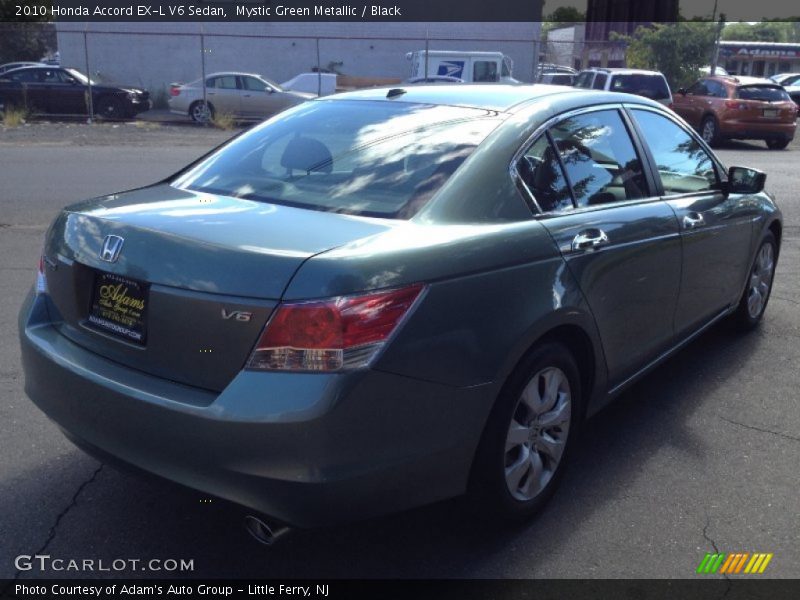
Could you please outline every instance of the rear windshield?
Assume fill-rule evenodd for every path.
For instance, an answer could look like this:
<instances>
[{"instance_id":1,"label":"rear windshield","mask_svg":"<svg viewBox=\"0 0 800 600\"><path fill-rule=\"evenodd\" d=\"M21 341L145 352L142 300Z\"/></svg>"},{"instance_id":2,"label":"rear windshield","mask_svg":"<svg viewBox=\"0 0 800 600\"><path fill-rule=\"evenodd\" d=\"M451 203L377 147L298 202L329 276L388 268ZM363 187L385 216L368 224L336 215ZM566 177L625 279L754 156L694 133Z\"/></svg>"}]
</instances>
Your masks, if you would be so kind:
<instances>
[{"instance_id":1,"label":"rear windshield","mask_svg":"<svg viewBox=\"0 0 800 600\"><path fill-rule=\"evenodd\" d=\"M663 76L652 74L620 74L614 76L610 87L611 91L635 94L657 100L669 99L670 95L670 90Z\"/></svg>"},{"instance_id":2,"label":"rear windshield","mask_svg":"<svg viewBox=\"0 0 800 600\"><path fill-rule=\"evenodd\" d=\"M265 123L232 142L173 181L175 186L196 191L332 212L401 219L410 218L434 195L457 168L501 121L494 112L480 109L371 101L339 101L309 101Z\"/></svg>"},{"instance_id":3,"label":"rear windshield","mask_svg":"<svg viewBox=\"0 0 800 600\"><path fill-rule=\"evenodd\" d=\"M582 72L578 74L573 85L576 87L585 88L590 88L591 86L593 76L594 72L588 71L586 72Z\"/></svg>"},{"instance_id":4,"label":"rear windshield","mask_svg":"<svg viewBox=\"0 0 800 600\"><path fill-rule=\"evenodd\" d=\"M786 101L790 100L788 93L782 88L778 86L754 85L752 86L742 86L737 89L737 95L739 99L765 101Z\"/></svg>"}]
</instances>

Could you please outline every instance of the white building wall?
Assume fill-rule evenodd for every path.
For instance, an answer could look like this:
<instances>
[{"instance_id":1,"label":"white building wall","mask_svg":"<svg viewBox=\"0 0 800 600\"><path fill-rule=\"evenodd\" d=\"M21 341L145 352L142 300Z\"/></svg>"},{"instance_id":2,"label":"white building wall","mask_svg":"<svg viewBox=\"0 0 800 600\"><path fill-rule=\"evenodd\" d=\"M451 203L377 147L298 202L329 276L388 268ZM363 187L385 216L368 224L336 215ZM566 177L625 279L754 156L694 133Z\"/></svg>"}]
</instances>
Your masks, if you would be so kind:
<instances>
[{"instance_id":1,"label":"white building wall","mask_svg":"<svg viewBox=\"0 0 800 600\"><path fill-rule=\"evenodd\" d=\"M71 23L57 22L58 42L62 64L86 71L83 32L87 32L90 72L108 80L146 87L156 94L175 81L190 81L201 77L200 33L204 31L206 67L205 72L236 70L257 72L280 83L317 65L317 37L319 37L320 64L326 68L330 62L341 62L340 72L353 76L406 78L410 71L410 63L404 58L407 52L424 49L428 37L430 49L477 50L502 51L514 61L514 76L523 81L532 81L534 41L540 38L540 23L233 23Z\"/></svg>"}]
</instances>

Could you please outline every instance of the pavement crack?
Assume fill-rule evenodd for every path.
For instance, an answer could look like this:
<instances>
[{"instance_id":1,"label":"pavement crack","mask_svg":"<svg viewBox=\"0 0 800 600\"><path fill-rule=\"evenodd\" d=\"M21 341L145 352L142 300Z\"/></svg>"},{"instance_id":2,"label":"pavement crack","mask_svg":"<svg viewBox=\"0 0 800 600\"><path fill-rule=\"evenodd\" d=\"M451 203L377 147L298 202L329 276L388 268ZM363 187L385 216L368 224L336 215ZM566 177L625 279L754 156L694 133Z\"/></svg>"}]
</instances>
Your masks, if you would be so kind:
<instances>
[{"instance_id":1,"label":"pavement crack","mask_svg":"<svg viewBox=\"0 0 800 600\"><path fill-rule=\"evenodd\" d=\"M750 425L736 421L732 420L722 416L717 416L722 420L734 425L748 429L760 432L767 433L790 440L800 442L800 437L792 436L784 433L771 430Z\"/></svg>"},{"instance_id":2,"label":"pavement crack","mask_svg":"<svg viewBox=\"0 0 800 600\"><path fill-rule=\"evenodd\" d=\"M786 297L774 294L772 296L777 299L783 301L796 305L800 305L800 302L797 301Z\"/></svg>"},{"instance_id":3,"label":"pavement crack","mask_svg":"<svg viewBox=\"0 0 800 600\"><path fill-rule=\"evenodd\" d=\"M95 481L97 477L102 470L104 465L100 464L88 479L81 483L73 495L71 500L57 516L53 525L50 529L46 540L41 546L32 556L41 555L45 551L56 536L59 525L63 518L69 513L71 509L77 505L78 498L85 488ZM17 570L13 578L9 583L7 587L0 592L0 598L4 595L13 583L17 581L22 573L22 570Z\"/></svg>"},{"instance_id":4,"label":"pavement crack","mask_svg":"<svg viewBox=\"0 0 800 600\"><path fill-rule=\"evenodd\" d=\"M715 554L719 554L720 552L714 539L709 536L707 532L710 525L710 516L707 511L705 512L706 522L702 531L703 538L713 547ZM732 587L732 583L727 573L721 573L726 582L726 588L724 592L720 597L720 600L724 599L729 593Z\"/></svg>"}]
</instances>

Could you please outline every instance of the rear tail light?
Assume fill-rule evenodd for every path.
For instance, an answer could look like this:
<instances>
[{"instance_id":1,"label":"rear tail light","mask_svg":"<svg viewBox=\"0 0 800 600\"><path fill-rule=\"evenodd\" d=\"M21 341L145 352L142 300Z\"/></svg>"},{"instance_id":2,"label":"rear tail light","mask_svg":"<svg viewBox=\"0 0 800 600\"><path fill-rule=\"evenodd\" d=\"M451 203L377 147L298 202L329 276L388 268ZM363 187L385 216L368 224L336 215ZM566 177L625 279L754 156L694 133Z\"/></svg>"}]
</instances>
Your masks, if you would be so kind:
<instances>
[{"instance_id":1,"label":"rear tail light","mask_svg":"<svg viewBox=\"0 0 800 600\"><path fill-rule=\"evenodd\" d=\"M44 256L40 256L36 280L36 294L42 294L46 293L47 289L45 269L45 260Z\"/></svg>"},{"instance_id":2,"label":"rear tail light","mask_svg":"<svg viewBox=\"0 0 800 600\"><path fill-rule=\"evenodd\" d=\"M725 107L730 109L739 110L745 110L749 107L746 103L734 100L725 100Z\"/></svg>"},{"instance_id":3,"label":"rear tail light","mask_svg":"<svg viewBox=\"0 0 800 600\"><path fill-rule=\"evenodd\" d=\"M179 96L180 92L180 86L174 85L173 84L170 88L170 95L174 97Z\"/></svg>"},{"instance_id":4,"label":"rear tail light","mask_svg":"<svg viewBox=\"0 0 800 600\"><path fill-rule=\"evenodd\" d=\"M368 365L408 313L424 288L420 283L406 287L355 296L344 296L321 301L286 303L279 306L264 329L247 365L248 369L287 371L336 371L360 368Z\"/></svg>"}]
</instances>

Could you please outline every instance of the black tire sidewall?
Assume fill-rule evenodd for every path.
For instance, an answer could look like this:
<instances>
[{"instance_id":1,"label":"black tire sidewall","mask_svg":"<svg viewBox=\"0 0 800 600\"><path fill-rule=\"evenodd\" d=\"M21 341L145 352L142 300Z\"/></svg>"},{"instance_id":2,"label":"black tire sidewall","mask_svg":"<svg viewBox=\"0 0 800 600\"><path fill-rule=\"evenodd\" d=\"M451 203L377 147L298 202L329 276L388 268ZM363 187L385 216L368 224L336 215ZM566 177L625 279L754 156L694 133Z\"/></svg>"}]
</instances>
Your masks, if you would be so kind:
<instances>
[{"instance_id":1,"label":"black tire sidewall","mask_svg":"<svg viewBox=\"0 0 800 600\"><path fill-rule=\"evenodd\" d=\"M576 362L563 344L549 342L535 346L520 362L501 390L485 427L476 455L470 479L469 496L473 507L487 518L498 519L506 521L526 518L537 512L548 500L556 488L570 459L574 447L583 413L583 394L580 375ZM567 376L572 397L571 420L566 446L556 472L541 493L529 501L519 501L512 496L506 483L504 471L505 442L511 419L521 392L534 374L548 367L557 367Z\"/></svg>"},{"instance_id":2,"label":"black tire sidewall","mask_svg":"<svg viewBox=\"0 0 800 600\"><path fill-rule=\"evenodd\" d=\"M122 101L114 97L104 96L99 99L97 103L97 115L105 119L111 120L124 118L124 109ZM108 114L105 109L111 105L114 109L112 114Z\"/></svg>"},{"instance_id":3,"label":"black tire sidewall","mask_svg":"<svg viewBox=\"0 0 800 600\"><path fill-rule=\"evenodd\" d=\"M702 120L701 125L701 137L707 121L711 121L714 127L714 134L711 140L705 141L709 146L713 147L717 146L720 140L720 136L719 125L717 119L712 115L708 115Z\"/></svg>"}]
</instances>

